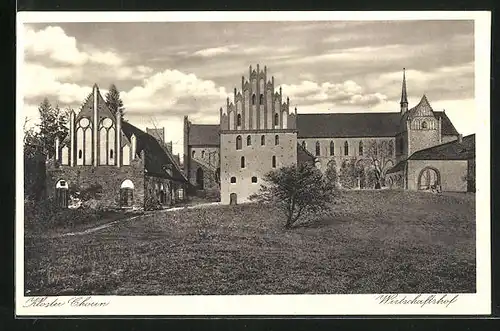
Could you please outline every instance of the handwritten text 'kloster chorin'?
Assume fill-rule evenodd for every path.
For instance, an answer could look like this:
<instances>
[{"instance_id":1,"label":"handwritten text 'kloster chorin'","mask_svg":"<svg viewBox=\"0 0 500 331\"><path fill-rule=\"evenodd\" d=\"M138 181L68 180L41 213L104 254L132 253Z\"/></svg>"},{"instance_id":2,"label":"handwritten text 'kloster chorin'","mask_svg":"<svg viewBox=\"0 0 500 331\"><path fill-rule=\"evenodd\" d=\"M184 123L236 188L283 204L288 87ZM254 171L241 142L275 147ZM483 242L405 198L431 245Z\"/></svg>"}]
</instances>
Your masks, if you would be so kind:
<instances>
[{"instance_id":1,"label":"handwritten text 'kloster chorin'","mask_svg":"<svg viewBox=\"0 0 500 331\"><path fill-rule=\"evenodd\" d=\"M376 300L381 304L396 305L418 305L421 307L428 305L443 305L449 307L453 303L457 302L459 295L450 295L446 294L440 295L425 295L419 294L415 296L402 295L396 294L390 294L386 295L381 295L377 296Z\"/></svg>"},{"instance_id":2,"label":"handwritten text 'kloster chorin'","mask_svg":"<svg viewBox=\"0 0 500 331\"><path fill-rule=\"evenodd\" d=\"M53 307L60 307L68 305L72 307L104 307L109 305L109 302L96 300L89 296L85 297L72 297L66 300L58 298L42 297L35 297L27 299L23 306L24 307L42 307L46 308Z\"/></svg>"}]
</instances>

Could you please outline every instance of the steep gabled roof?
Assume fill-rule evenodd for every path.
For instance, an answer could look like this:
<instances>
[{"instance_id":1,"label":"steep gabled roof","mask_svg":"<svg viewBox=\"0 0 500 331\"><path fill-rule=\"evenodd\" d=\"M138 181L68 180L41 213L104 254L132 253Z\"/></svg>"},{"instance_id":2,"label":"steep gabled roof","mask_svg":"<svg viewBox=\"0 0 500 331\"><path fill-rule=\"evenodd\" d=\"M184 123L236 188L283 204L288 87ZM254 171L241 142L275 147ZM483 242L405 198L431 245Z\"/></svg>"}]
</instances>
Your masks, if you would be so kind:
<instances>
[{"instance_id":1,"label":"steep gabled roof","mask_svg":"<svg viewBox=\"0 0 500 331\"><path fill-rule=\"evenodd\" d=\"M475 133L462 138L462 143L457 140L450 142L425 149L418 151L414 153L410 156L409 160L466 160L471 159L475 157Z\"/></svg>"},{"instance_id":2,"label":"steep gabled roof","mask_svg":"<svg viewBox=\"0 0 500 331\"><path fill-rule=\"evenodd\" d=\"M441 127L442 135L451 135L458 136L458 132L451 121L448 117L444 111L434 111L436 118L441 118Z\"/></svg>"},{"instance_id":3,"label":"steep gabled roof","mask_svg":"<svg viewBox=\"0 0 500 331\"><path fill-rule=\"evenodd\" d=\"M189 128L189 145L202 145L219 146L220 140L219 132L220 128L220 125L195 124L191 124Z\"/></svg>"},{"instance_id":4,"label":"steep gabled roof","mask_svg":"<svg viewBox=\"0 0 500 331\"><path fill-rule=\"evenodd\" d=\"M131 139L132 134L136 136L136 151L138 155L144 150L145 160L145 168L148 173L165 176L166 177L171 178L177 181L186 182L187 180L175 161L173 155L165 148L161 146L157 139L129 123L123 120L122 125L122 130L128 139ZM164 170L167 165L171 165L172 171L172 177Z\"/></svg>"},{"instance_id":5,"label":"steep gabled roof","mask_svg":"<svg viewBox=\"0 0 500 331\"><path fill-rule=\"evenodd\" d=\"M394 136L399 132L401 116L399 112L394 112L378 113L372 112L370 113L341 113L319 114L297 114L297 120L298 138L318 138L341 137L390 137Z\"/></svg>"}]
</instances>

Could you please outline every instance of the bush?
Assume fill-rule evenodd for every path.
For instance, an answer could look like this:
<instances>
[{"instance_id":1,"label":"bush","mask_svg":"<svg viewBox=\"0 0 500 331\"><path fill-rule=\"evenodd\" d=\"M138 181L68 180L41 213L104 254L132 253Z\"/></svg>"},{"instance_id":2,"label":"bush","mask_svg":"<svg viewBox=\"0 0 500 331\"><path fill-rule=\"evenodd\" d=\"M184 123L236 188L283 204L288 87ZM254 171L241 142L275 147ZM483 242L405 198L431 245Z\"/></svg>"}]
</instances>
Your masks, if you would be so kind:
<instances>
[{"instance_id":1,"label":"bush","mask_svg":"<svg viewBox=\"0 0 500 331\"><path fill-rule=\"evenodd\" d=\"M157 197L152 196L148 196L145 200L144 205L144 209L149 211L154 210L159 210L163 208L160 202Z\"/></svg>"},{"instance_id":2,"label":"bush","mask_svg":"<svg viewBox=\"0 0 500 331\"><path fill-rule=\"evenodd\" d=\"M103 211L82 208L74 209L62 208L58 207L54 200L49 198L41 201L25 200L24 207L24 217L25 229L32 232L38 232L45 231L49 229L64 228L70 228L79 225L92 223L100 219Z\"/></svg>"}]
</instances>

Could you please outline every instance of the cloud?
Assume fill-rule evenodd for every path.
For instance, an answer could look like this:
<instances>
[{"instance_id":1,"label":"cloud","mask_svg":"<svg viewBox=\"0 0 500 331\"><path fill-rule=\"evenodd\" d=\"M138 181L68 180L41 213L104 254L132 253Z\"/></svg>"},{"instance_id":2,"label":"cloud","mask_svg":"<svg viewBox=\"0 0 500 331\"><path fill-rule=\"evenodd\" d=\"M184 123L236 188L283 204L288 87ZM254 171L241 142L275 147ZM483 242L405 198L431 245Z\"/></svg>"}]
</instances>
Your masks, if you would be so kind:
<instances>
[{"instance_id":1,"label":"cloud","mask_svg":"<svg viewBox=\"0 0 500 331\"><path fill-rule=\"evenodd\" d=\"M348 80L342 83L334 83L328 82L318 83L311 81L303 81L299 84L293 85L282 85L283 92L290 97L292 103L299 105L326 104L330 104L329 108L336 105L349 106L373 106L386 101L387 97L383 94L379 93L365 93L362 87L352 80Z\"/></svg>"},{"instance_id":2,"label":"cloud","mask_svg":"<svg viewBox=\"0 0 500 331\"><path fill-rule=\"evenodd\" d=\"M49 26L44 29L36 31L28 26L24 26L24 42L25 52L36 57L41 56L47 56L52 60L59 63L78 66L90 62L114 66L119 66L123 64L124 60L117 54L111 51L99 51L90 49L87 51L81 51L78 47L76 38L67 35L61 27L57 26Z\"/></svg>"},{"instance_id":3,"label":"cloud","mask_svg":"<svg viewBox=\"0 0 500 331\"><path fill-rule=\"evenodd\" d=\"M228 46L218 47L202 49L197 51L192 54L195 56L208 57L212 57L218 55L226 53L228 53L233 49L238 47L238 45L230 45Z\"/></svg>"}]
</instances>

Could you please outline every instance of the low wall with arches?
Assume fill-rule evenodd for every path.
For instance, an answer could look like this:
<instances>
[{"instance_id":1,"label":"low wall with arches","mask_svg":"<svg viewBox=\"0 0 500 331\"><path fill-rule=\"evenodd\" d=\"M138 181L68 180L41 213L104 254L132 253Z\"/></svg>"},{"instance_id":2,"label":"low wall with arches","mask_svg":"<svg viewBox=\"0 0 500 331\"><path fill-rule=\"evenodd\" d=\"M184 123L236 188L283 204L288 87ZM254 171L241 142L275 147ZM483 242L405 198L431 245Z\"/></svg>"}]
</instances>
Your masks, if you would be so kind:
<instances>
[{"instance_id":1,"label":"low wall with arches","mask_svg":"<svg viewBox=\"0 0 500 331\"><path fill-rule=\"evenodd\" d=\"M95 201L95 205L101 207L110 207L115 208L120 207L120 189L124 181L128 180L133 183L133 190L132 207L137 208L143 208L144 204L144 169L143 162L139 159L133 161L130 166L123 166L119 168L115 166L73 166L75 167L57 165L52 162L47 165L46 187L48 197L56 198L56 185L60 180L64 180L68 186L69 194L79 195L83 192L93 191L91 199Z\"/></svg>"}]
</instances>

